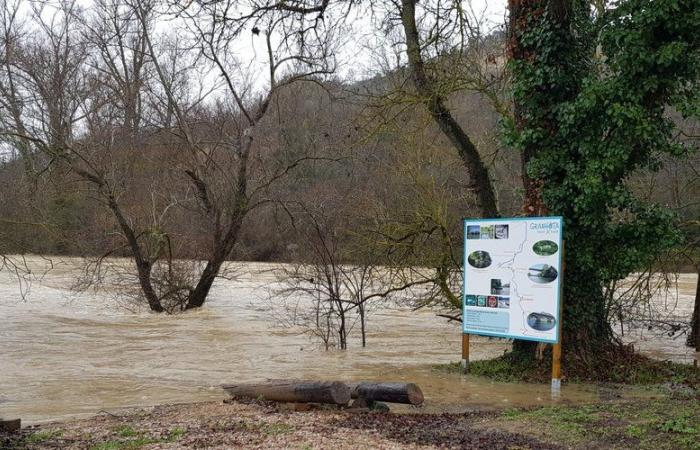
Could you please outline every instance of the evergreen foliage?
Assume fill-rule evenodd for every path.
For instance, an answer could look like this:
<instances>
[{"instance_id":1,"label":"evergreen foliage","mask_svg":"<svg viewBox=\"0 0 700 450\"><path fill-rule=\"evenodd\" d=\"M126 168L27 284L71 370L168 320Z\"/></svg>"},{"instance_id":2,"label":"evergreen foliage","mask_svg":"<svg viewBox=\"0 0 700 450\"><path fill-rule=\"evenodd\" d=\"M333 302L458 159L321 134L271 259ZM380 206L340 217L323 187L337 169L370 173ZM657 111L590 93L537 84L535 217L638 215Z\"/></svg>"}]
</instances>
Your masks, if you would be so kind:
<instances>
[{"instance_id":1,"label":"evergreen foliage","mask_svg":"<svg viewBox=\"0 0 700 450\"><path fill-rule=\"evenodd\" d=\"M677 244L680 238L670 211L659 205L648 203L634 196L626 182L637 170L656 170L663 155L682 156L693 150L676 139L676 126L667 113L674 109L688 118L699 114L700 45L700 0L624 0L609 5L605 11L592 12L587 1L575 0L541 0L528 3L527 12L515 31L522 52L510 62L513 75L513 94L520 121L506 124L507 143L521 152L534 148L527 170L530 177L540 182L542 199L550 213L565 217L566 275L564 309L564 345L583 354L603 348L613 338L605 314L604 284L648 265L661 252Z\"/></svg>"}]
</instances>

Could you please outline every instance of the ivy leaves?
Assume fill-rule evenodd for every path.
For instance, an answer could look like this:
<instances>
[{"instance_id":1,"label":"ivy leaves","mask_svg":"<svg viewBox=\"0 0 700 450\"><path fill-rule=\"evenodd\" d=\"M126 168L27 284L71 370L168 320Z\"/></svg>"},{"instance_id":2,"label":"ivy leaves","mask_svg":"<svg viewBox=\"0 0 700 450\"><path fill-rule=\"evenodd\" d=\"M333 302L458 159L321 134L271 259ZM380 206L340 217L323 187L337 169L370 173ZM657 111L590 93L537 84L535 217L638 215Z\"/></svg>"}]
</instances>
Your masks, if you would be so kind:
<instances>
[{"instance_id":1,"label":"ivy leaves","mask_svg":"<svg viewBox=\"0 0 700 450\"><path fill-rule=\"evenodd\" d=\"M513 76L513 97L519 113L519 122L506 123L506 142L517 150L534 154L527 166L528 176L542 181L542 197L550 212L564 216L566 224L568 274L566 286L567 309L572 309L587 321L569 320L569 327L593 326L601 321L603 282L621 278L651 263L658 253L678 244L679 238L671 212L658 205L649 204L631 194L626 181L639 170L657 170L662 155L680 156L692 150L676 140L676 125L667 115L670 107L689 117L700 117L700 0L619 0L601 14L592 14L586 1L569 0L567 21L555 20L548 7L553 1L543 0L532 4L514 33L520 47L509 63Z\"/></svg>"}]
</instances>

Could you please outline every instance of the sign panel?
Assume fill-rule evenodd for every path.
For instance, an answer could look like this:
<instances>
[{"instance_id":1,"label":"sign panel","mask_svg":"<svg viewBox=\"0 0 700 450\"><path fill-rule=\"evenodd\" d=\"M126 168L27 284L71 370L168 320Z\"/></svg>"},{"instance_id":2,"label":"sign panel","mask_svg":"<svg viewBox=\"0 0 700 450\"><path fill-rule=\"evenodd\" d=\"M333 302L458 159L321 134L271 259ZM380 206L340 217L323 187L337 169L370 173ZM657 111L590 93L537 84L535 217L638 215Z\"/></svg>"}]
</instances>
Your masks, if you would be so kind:
<instances>
[{"instance_id":1,"label":"sign panel","mask_svg":"<svg viewBox=\"0 0 700 450\"><path fill-rule=\"evenodd\" d=\"M464 251L463 326L464 333L556 343L559 339L561 269L562 265L562 241L563 223L561 217L523 217L498 219L464 219L465 246Z\"/></svg>"}]
</instances>

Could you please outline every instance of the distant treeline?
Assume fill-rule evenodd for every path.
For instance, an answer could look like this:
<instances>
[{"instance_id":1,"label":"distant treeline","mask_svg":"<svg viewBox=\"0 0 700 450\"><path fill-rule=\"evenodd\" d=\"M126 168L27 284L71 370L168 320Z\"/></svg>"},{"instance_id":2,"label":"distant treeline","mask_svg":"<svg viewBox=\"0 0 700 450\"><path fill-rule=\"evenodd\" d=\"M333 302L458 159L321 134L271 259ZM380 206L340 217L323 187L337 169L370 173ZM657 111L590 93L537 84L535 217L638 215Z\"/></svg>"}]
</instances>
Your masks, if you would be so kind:
<instances>
[{"instance_id":1,"label":"distant treeline","mask_svg":"<svg viewBox=\"0 0 700 450\"><path fill-rule=\"evenodd\" d=\"M257 131L255 144L261 153L286 160L313 154L317 159L300 164L275 186L273 207L257 209L248 216L237 246L237 259L256 261L286 261L304 259L304 242L300 242L292 205L323 209L325 215L336 216L348 232L364 227L380 209L411 216L428 195L437 207L446 207L453 220L454 245L462 245L459 218L476 215L471 199L463 193L469 181L456 154L419 105L396 112L378 100L392 88L389 78L378 78L355 84L303 82L287 87L275 95L271 112ZM44 174L27 173L23 155L6 153L0 167L0 253L130 256L129 248L123 247L115 218L66 166L49 164ZM154 205L164 202L176 182L171 172L187 154L177 148L179 141L162 132L143 127L136 154L131 146L110 153L129 165L120 182L127 186L142 184L141 189L126 190L121 200L133 219L147 224L153 221ZM520 215L522 190L518 155L499 143L498 114L481 94L457 93L450 101L457 117L464 122L492 167L499 205L504 214ZM697 174L700 158L697 154L692 161L667 160L658 174L641 173L630 181L638 193L674 208L682 220L700 217L700 195L700 182ZM172 249L174 258L198 258L209 243L196 214L184 210L168 212L167 227L177 245ZM213 111L205 111L198 126L203 133L222 131L222 119ZM46 160L46 155L36 154L32 158ZM679 260L682 267L692 268Z\"/></svg>"}]
</instances>

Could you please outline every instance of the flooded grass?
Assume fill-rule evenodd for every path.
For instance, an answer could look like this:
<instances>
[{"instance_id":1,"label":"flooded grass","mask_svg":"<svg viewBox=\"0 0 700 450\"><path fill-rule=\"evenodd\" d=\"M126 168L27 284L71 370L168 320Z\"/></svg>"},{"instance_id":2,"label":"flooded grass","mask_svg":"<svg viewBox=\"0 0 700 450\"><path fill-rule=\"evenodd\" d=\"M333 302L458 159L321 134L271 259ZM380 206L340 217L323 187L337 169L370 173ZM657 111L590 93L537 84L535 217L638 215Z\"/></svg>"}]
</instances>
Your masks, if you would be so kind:
<instances>
[{"instance_id":1,"label":"flooded grass","mask_svg":"<svg viewBox=\"0 0 700 450\"><path fill-rule=\"evenodd\" d=\"M605 364L604 370L597 370L580 365L564 363L564 380L571 383L586 383L597 382L618 383L630 385L649 385L670 383L694 387L700 385L700 369L689 364L655 360L635 353L626 353L617 358L609 358L609 364ZM521 358L511 352L497 358L474 361L469 366L470 375L482 377L501 382L549 383L551 379L551 354L548 350L541 361L531 358ZM447 364L434 366L436 370L448 373L459 373L463 371L458 361Z\"/></svg>"}]
</instances>

